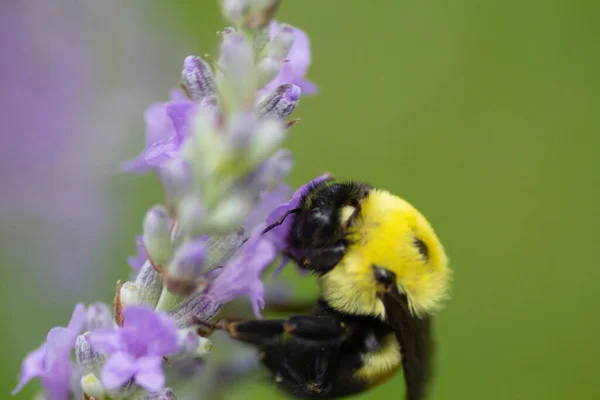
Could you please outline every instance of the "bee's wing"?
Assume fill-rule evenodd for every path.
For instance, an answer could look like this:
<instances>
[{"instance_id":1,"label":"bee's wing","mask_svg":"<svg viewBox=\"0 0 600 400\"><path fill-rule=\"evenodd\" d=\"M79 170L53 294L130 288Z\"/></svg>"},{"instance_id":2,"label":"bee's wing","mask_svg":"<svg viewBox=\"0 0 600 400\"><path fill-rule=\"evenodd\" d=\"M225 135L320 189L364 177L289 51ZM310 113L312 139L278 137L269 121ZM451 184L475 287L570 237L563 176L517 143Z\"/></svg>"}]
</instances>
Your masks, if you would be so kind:
<instances>
[{"instance_id":1,"label":"bee's wing","mask_svg":"<svg viewBox=\"0 0 600 400\"><path fill-rule=\"evenodd\" d=\"M407 400L424 400L431 373L431 356L432 348L429 316L422 319L412 315L410 311L406 294L401 294L397 293L387 293L381 298L385 307L388 322L393 329L401 348L403 368L407 391Z\"/></svg>"}]
</instances>

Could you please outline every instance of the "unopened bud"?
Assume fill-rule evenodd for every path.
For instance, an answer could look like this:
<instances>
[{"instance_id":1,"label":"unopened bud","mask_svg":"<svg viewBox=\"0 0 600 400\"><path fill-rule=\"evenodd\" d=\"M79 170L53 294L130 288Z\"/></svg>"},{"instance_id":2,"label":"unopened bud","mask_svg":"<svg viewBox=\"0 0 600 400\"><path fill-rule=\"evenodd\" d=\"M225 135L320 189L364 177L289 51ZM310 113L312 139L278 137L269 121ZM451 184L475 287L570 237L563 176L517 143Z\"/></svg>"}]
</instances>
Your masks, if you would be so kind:
<instances>
[{"instance_id":1,"label":"unopened bud","mask_svg":"<svg viewBox=\"0 0 600 400\"><path fill-rule=\"evenodd\" d=\"M167 271L166 286L169 291L174 294L180 296L186 296L190 295L196 291L203 268L206 255L206 239L194 239L184 243L177 249Z\"/></svg>"},{"instance_id":2,"label":"unopened bud","mask_svg":"<svg viewBox=\"0 0 600 400\"><path fill-rule=\"evenodd\" d=\"M288 55L291 49L294 42L294 28L287 24L281 24L278 29L277 33L273 37L269 43L268 42L263 51L263 57L268 56L276 56L285 59Z\"/></svg>"},{"instance_id":3,"label":"unopened bud","mask_svg":"<svg viewBox=\"0 0 600 400\"><path fill-rule=\"evenodd\" d=\"M180 158L174 158L167 161L160 166L159 174L163 187L168 198L169 202L178 202L183 196L191 191L193 182L191 168L188 162Z\"/></svg>"},{"instance_id":4,"label":"unopened bud","mask_svg":"<svg viewBox=\"0 0 600 400\"><path fill-rule=\"evenodd\" d=\"M88 341L90 333L88 332L77 337L75 345L75 356L80 367L86 372L98 372L104 364L107 358L101 353L95 350Z\"/></svg>"},{"instance_id":5,"label":"unopened bud","mask_svg":"<svg viewBox=\"0 0 600 400\"><path fill-rule=\"evenodd\" d=\"M178 222L181 228L186 235L193 236L201 235L204 231L206 220L206 209L200 200L195 196L190 195L185 197L179 204L178 211Z\"/></svg>"},{"instance_id":6,"label":"unopened bud","mask_svg":"<svg viewBox=\"0 0 600 400\"><path fill-rule=\"evenodd\" d=\"M264 86L278 75L282 68L284 64L284 59L276 56L268 56L263 58L258 65L258 87L262 87Z\"/></svg>"},{"instance_id":7,"label":"unopened bud","mask_svg":"<svg viewBox=\"0 0 600 400\"><path fill-rule=\"evenodd\" d=\"M211 234L226 234L238 229L242 226L243 221L250 212L254 203L246 194L240 193L231 195L220 202L211 213L207 221L208 228Z\"/></svg>"},{"instance_id":8,"label":"unopened bud","mask_svg":"<svg viewBox=\"0 0 600 400\"><path fill-rule=\"evenodd\" d=\"M109 308L106 304L100 302L96 302L91 304L86 311L86 326L88 331L94 331L100 329L113 327L115 323L114 318Z\"/></svg>"},{"instance_id":9,"label":"unopened bud","mask_svg":"<svg viewBox=\"0 0 600 400\"><path fill-rule=\"evenodd\" d=\"M258 106L260 118L274 118L285 119L293 112L298 105L301 93L301 89L297 86L292 84L284 84L277 87L273 93L262 100Z\"/></svg>"},{"instance_id":10,"label":"unopened bud","mask_svg":"<svg viewBox=\"0 0 600 400\"><path fill-rule=\"evenodd\" d=\"M163 206L158 205L151 208L146 214L143 226L143 242L150 258L155 265L161 265L167 263L171 255L172 250L172 246L170 238L170 223L166 208Z\"/></svg>"},{"instance_id":11,"label":"unopened bud","mask_svg":"<svg viewBox=\"0 0 600 400\"><path fill-rule=\"evenodd\" d=\"M131 282L127 282L121 286L120 295L121 307L124 308L131 305L140 304L141 300L138 288L135 283Z\"/></svg>"},{"instance_id":12,"label":"unopened bud","mask_svg":"<svg viewBox=\"0 0 600 400\"><path fill-rule=\"evenodd\" d=\"M191 296L181 302L171 309L168 312L175 321L178 328L189 328L194 326L194 319L196 319L207 322L211 322L221 309L223 304L213 301L208 295L201 295L199 296Z\"/></svg>"},{"instance_id":13,"label":"unopened bud","mask_svg":"<svg viewBox=\"0 0 600 400\"><path fill-rule=\"evenodd\" d=\"M204 337L199 336L195 329L191 328L177 331L178 338L178 342L180 350L177 356L181 357L192 356L200 356L209 353L212 348L212 344L210 340Z\"/></svg>"},{"instance_id":14,"label":"unopened bud","mask_svg":"<svg viewBox=\"0 0 600 400\"><path fill-rule=\"evenodd\" d=\"M133 396L132 400L176 400L177 398L174 392L171 388L163 388L163 389L153 392L139 391Z\"/></svg>"},{"instance_id":15,"label":"unopened bud","mask_svg":"<svg viewBox=\"0 0 600 400\"><path fill-rule=\"evenodd\" d=\"M223 72L222 80L219 81L221 95L222 105L225 111L235 111L240 109L246 109L253 105L256 88L254 56L252 46L249 40L243 33L228 28L224 30L222 37L221 55L219 63Z\"/></svg>"},{"instance_id":16,"label":"unopened bud","mask_svg":"<svg viewBox=\"0 0 600 400\"><path fill-rule=\"evenodd\" d=\"M146 261L142 267L136 278L134 286L137 290L136 295L139 303L147 304L153 307L156 306L162 290L163 282L161 275L148 260Z\"/></svg>"},{"instance_id":17,"label":"unopened bud","mask_svg":"<svg viewBox=\"0 0 600 400\"><path fill-rule=\"evenodd\" d=\"M190 96L194 101L199 102L204 98L215 94L215 82L211 68L204 60L199 57L193 56L187 56L184 61L184 68L182 74L182 80Z\"/></svg>"},{"instance_id":18,"label":"unopened bud","mask_svg":"<svg viewBox=\"0 0 600 400\"><path fill-rule=\"evenodd\" d=\"M81 378L81 386L84 392L88 398L92 398L96 400L102 400L106 399L107 394L105 389L101 382L93 373L89 373Z\"/></svg>"}]
</instances>

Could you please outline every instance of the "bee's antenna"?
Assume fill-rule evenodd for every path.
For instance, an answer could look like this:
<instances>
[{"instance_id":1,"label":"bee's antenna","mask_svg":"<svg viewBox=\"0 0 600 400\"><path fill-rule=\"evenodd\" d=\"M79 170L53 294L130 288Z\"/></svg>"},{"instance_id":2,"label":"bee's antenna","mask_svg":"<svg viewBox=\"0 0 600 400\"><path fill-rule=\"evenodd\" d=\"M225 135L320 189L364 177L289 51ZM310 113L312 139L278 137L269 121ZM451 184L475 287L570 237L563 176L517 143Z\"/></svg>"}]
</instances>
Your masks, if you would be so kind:
<instances>
[{"instance_id":1,"label":"bee's antenna","mask_svg":"<svg viewBox=\"0 0 600 400\"><path fill-rule=\"evenodd\" d=\"M276 227L281 225L284 221L290 214L294 214L299 212L302 208L295 208L288 211L281 217L275 222L268 226L264 229L263 234L265 234Z\"/></svg>"}]
</instances>

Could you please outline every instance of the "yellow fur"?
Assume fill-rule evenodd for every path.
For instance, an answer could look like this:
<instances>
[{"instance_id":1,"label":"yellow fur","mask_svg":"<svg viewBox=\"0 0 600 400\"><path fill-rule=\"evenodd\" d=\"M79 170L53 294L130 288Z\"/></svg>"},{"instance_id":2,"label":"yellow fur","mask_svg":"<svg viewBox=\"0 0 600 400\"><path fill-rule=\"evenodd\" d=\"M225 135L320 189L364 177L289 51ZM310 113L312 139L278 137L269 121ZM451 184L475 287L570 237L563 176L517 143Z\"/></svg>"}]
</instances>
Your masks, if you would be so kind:
<instances>
[{"instance_id":1,"label":"yellow fur","mask_svg":"<svg viewBox=\"0 0 600 400\"><path fill-rule=\"evenodd\" d=\"M365 380L371 386L381 383L395 374L401 366L401 358L400 347L393 333L388 335L384 338L378 351L367 353L366 352L363 365L354 375Z\"/></svg>"},{"instance_id":2,"label":"yellow fur","mask_svg":"<svg viewBox=\"0 0 600 400\"><path fill-rule=\"evenodd\" d=\"M421 213L406 201L383 190L373 189L360 205L361 211L350 232L353 243L340 263L320 279L322 294L329 305L340 312L359 315L377 315L385 319L385 311L383 305L376 295L376 282L373 275L372 265L383 267L395 272L400 291L407 294L413 313L418 315L429 314L436 310L446 294L450 272L445 252L433 229ZM415 237L421 239L428 247L428 260L426 263L414 244Z\"/></svg>"}]
</instances>

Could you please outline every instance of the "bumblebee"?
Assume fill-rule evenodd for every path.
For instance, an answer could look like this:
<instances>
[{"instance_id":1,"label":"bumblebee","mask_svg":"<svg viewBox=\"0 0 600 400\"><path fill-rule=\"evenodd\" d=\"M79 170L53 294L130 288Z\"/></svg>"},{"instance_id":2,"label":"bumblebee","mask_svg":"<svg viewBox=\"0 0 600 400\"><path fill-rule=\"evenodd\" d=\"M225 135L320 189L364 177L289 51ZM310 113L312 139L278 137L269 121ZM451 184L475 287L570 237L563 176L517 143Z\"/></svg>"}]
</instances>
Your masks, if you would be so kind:
<instances>
[{"instance_id":1,"label":"bumblebee","mask_svg":"<svg viewBox=\"0 0 600 400\"><path fill-rule=\"evenodd\" d=\"M289 394L303 398L339 398L362 392L384 382L403 369L408 400L424 399L431 372L431 317L446 295L450 272L445 252L433 229L423 215L406 201L387 192L359 182L339 183L322 182L307 188L298 205L266 230L281 224L285 218L293 218L287 241L291 255L300 266L308 269L318 276L321 297L309 313L282 320L266 320L222 322L212 327L227 332L232 338L258 346L262 364L271 371L278 386Z\"/></svg>"}]
</instances>

